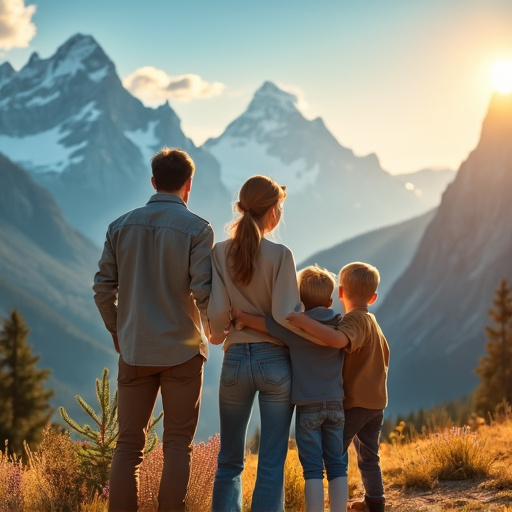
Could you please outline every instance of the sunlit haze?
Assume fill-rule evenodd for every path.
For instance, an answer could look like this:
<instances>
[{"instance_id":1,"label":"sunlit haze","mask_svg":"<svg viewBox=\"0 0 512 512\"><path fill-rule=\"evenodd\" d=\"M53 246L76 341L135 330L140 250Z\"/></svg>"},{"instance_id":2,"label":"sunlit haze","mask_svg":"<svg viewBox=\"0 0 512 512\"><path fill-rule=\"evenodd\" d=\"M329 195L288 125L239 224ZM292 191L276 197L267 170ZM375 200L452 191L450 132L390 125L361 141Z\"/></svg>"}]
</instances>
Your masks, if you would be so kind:
<instances>
[{"instance_id":1,"label":"sunlit haze","mask_svg":"<svg viewBox=\"0 0 512 512\"><path fill-rule=\"evenodd\" d=\"M413 172L426 167L458 168L478 142L482 122L494 90L511 88L506 64L492 81L489 77L493 62L512 57L512 2L508 0L469 1L465 0L399 0L392 2L369 0L363 2L323 0L242 2L198 0L188 2L99 0L84 2L53 0L32 5L25 0L24 11L6 21L0 18L0 64L8 60L16 70L25 65L33 51L47 59L70 37L77 33L92 35L112 60L123 83L148 106L168 101L179 116L184 133L198 144L222 134L227 125L243 113L258 88L267 80L298 94L301 111L309 120L319 116L339 142L360 156L374 152L389 173ZM23 0L1 0L19 7Z\"/></svg>"},{"instance_id":2,"label":"sunlit haze","mask_svg":"<svg viewBox=\"0 0 512 512\"><path fill-rule=\"evenodd\" d=\"M497 91L506 94L512 92L512 61L504 59L494 63L492 67L492 81Z\"/></svg>"}]
</instances>

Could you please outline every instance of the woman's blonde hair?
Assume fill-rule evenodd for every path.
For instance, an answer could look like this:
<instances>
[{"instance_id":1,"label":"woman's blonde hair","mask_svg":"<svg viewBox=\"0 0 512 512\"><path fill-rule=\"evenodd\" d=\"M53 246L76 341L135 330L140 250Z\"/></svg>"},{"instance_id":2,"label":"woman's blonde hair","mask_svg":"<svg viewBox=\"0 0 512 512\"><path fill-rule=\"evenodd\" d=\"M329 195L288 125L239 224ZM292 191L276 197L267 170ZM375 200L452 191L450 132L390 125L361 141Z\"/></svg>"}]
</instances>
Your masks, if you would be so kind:
<instances>
[{"instance_id":1,"label":"woman's blonde hair","mask_svg":"<svg viewBox=\"0 0 512 512\"><path fill-rule=\"evenodd\" d=\"M263 225L263 219L270 208L277 206L286 196L285 187L278 184L267 176L256 175L248 179L241 188L239 194L239 199L235 204L233 209L242 215L233 221L229 228L229 234L231 241L227 255L234 281L245 285L249 284L254 273L256 259L259 253L260 244L267 227Z\"/></svg>"}]
</instances>

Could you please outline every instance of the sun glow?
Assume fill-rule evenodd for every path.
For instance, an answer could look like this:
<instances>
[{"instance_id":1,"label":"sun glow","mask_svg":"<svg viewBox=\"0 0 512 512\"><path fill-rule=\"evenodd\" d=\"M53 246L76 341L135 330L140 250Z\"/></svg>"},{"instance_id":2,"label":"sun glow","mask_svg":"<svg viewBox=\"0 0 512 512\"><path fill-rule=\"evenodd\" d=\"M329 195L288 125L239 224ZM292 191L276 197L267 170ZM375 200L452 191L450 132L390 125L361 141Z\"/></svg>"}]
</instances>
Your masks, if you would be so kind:
<instances>
[{"instance_id":1,"label":"sun glow","mask_svg":"<svg viewBox=\"0 0 512 512\"><path fill-rule=\"evenodd\" d=\"M506 94L512 92L512 60L505 59L497 61L492 65L491 71L492 81L495 89L499 92Z\"/></svg>"}]
</instances>

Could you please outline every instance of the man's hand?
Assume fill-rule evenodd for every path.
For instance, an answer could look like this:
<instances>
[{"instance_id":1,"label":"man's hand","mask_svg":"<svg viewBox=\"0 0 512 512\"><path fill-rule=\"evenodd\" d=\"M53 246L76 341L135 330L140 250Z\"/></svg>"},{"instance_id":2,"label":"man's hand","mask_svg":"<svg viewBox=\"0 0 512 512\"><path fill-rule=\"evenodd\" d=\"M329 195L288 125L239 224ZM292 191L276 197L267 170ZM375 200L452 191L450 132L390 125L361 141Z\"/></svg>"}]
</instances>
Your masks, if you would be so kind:
<instances>
[{"instance_id":1,"label":"man's hand","mask_svg":"<svg viewBox=\"0 0 512 512\"><path fill-rule=\"evenodd\" d=\"M210 343L213 345L220 345L223 343L224 343L226 337L224 336L215 335L211 334L209 338Z\"/></svg>"},{"instance_id":2,"label":"man's hand","mask_svg":"<svg viewBox=\"0 0 512 512\"><path fill-rule=\"evenodd\" d=\"M116 334L112 333L112 337L115 349L118 354L120 354L120 350L117 333Z\"/></svg>"}]
</instances>

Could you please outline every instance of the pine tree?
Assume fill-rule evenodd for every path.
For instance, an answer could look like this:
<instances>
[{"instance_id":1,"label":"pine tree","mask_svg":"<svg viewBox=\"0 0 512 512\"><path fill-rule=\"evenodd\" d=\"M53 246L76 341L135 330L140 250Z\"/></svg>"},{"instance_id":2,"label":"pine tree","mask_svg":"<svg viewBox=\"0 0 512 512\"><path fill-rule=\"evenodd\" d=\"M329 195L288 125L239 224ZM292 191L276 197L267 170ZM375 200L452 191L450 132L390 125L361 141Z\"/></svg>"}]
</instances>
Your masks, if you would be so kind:
<instances>
[{"instance_id":1,"label":"pine tree","mask_svg":"<svg viewBox=\"0 0 512 512\"><path fill-rule=\"evenodd\" d=\"M475 371L480 378L480 384L475 391L474 396L475 410L482 415L494 412L497 406L505 401L512 405L512 290L504 278L497 289L493 303L494 309L489 310L489 315L495 326L486 326L487 344L486 342L487 355L479 359L479 366Z\"/></svg>"},{"instance_id":2,"label":"pine tree","mask_svg":"<svg viewBox=\"0 0 512 512\"><path fill-rule=\"evenodd\" d=\"M85 477L88 487L94 492L101 492L108 480L110 467L119 433L119 427L117 413L117 391L111 396L109 380L109 368L104 368L102 378L95 381L96 389L96 395L100 408L99 414L79 395L75 397L78 403L96 424L96 429L87 424L81 425L71 418L64 407L59 407L59 412L64 421L75 431L87 440L80 449L79 454L84 470ZM157 418L153 418L150 423L146 442L145 453L152 451L157 444L158 440L155 430L157 424L163 416L163 411Z\"/></svg>"},{"instance_id":3,"label":"pine tree","mask_svg":"<svg viewBox=\"0 0 512 512\"><path fill-rule=\"evenodd\" d=\"M3 319L3 329L0 333L0 406L0 441L2 448L7 441L9 453L22 454L24 440L32 449L36 448L41 439L43 429L47 424L53 412L49 402L54 392L44 387L44 383L49 377L50 371L46 369L41 370L35 368L41 357L37 355L33 355L32 348L27 342L29 331L23 318L17 310L13 310L8 318Z\"/></svg>"}]
</instances>

